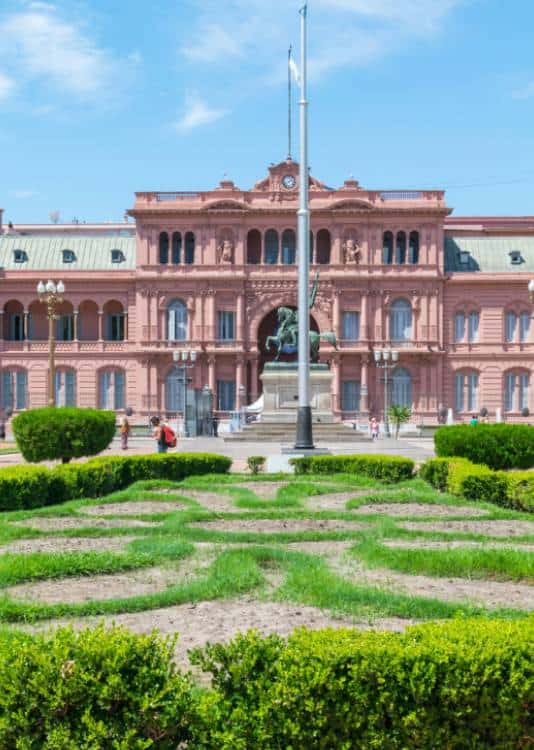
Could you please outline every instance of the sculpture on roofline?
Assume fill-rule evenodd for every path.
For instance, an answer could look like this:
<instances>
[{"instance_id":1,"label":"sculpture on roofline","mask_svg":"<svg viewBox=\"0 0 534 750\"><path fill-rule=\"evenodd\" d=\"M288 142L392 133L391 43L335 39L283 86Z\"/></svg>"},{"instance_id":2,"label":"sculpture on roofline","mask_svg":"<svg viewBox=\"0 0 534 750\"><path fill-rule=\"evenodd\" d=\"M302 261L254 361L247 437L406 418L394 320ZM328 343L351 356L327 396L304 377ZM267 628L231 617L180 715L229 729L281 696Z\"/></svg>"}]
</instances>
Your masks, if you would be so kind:
<instances>
[{"instance_id":1,"label":"sculpture on roofline","mask_svg":"<svg viewBox=\"0 0 534 750\"><path fill-rule=\"evenodd\" d=\"M343 246L344 258L344 262L348 264L355 264L359 263L360 259L360 247L357 241L354 238L350 237L344 241Z\"/></svg>"}]
</instances>

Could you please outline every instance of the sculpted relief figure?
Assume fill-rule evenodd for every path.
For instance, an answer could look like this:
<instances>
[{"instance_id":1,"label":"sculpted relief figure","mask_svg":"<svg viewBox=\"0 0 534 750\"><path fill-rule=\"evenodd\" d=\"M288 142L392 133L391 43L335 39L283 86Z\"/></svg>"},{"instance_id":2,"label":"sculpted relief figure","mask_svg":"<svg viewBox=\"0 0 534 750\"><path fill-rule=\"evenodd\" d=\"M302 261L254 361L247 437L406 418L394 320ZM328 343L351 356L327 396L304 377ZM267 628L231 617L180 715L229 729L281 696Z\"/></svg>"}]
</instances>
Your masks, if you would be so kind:
<instances>
[{"instance_id":1,"label":"sculpted relief figure","mask_svg":"<svg viewBox=\"0 0 534 750\"><path fill-rule=\"evenodd\" d=\"M221 243L218 248L218 255L219 263L224 264L231 264L233 261L233 257L234 245L232 241L228 239L224 239Z\"/></svg>"},{"instance_id":2,"label":"sculpted relief figure","mask_svg":"<svg viewBox=\"0 0 534 750\"><path fill-rule=\"evenodd\" d=\"M357 241L353 237L349 237L343 242L344 262L347 264L355 264L359 263L361 255L360 247Z\"/></svg>"}]
</instances>

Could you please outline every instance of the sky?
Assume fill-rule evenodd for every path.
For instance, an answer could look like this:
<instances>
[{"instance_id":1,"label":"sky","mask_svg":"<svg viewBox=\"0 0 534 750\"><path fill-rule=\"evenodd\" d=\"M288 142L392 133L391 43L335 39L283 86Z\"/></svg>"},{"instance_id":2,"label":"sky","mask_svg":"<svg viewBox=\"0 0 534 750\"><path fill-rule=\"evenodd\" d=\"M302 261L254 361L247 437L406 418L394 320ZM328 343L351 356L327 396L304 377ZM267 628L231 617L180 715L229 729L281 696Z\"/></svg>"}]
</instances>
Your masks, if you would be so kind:
<instances>
[{"instance_id":1,"label":"sky","mask_svg":"<svg viewBox=\"0 0 534 750\"><path fill-rule=\"evenodd\" d=\"M287 156L287 48L292 43L298 56L300 0L89 0L58 2L0 0L0 201L7 222L46 222L58 210L62 221L118 221L133 204L135 191L209 190L226 175L244 190L266 175L268 165ZM368 189L444 188L456 215L534 215L534 62L533 49L534 2L526 0L309 0L310 110L310 161L313 175L334 188L352 175ZM295 135L298 130L295 90ZM295 136L292 152L299 153Z\"/></svg>"}]
</instances>

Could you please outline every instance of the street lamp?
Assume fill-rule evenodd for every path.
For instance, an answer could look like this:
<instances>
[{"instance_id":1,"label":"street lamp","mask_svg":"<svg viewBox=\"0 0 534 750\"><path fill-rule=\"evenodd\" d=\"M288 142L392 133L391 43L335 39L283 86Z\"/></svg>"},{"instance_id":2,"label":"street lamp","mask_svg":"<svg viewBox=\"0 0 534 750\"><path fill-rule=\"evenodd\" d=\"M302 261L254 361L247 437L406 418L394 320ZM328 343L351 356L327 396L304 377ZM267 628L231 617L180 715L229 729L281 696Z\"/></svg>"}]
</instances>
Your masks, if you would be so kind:
<instances>
[{"instance_id":1,"label":"street lamp","mask_svg":"<svg viewBox=\"0 0 534 750\"><path fill-rule=\"evenodd\" d=\"M177 366L181 370L182 376L180 381L183 386L183 431L184 437L189 437L186 415L187 395L187 370L194 368L197 360L197 350L177 350L173 352L173 359Z\"/></svg>"},{"instance_id":2,"label":"street lamp","mask_svg":"<svg viewBox=\"0 0 534 750\"><path fill-rule=\"evenodd\" d=\"M55 391L55 346L56 342L55 331L55 322L58 318L57 313L57 308L63 303L63 295L65 291L65 286L61 280L57 284L51 280L45 282L41 280L37 285L37 291L40 301L47 306L47 314L49 325L49 371L48 394L48 404L50 408L56 406Z\"/></svg>"},{"instance_id":3,"label":"street lamp","mask_svg":"<svg viewBox=\"0 0 534 750\"><path fill-rule=\"evenodd\" d=\"M390 430L388 408L389 410L389 371L395 368L397 364L399 356L398 351L387 349L385 350L374 350L374 360L376 368L384 370L384 423L385 433L387 437L391 436Z\"/></svg>"}]
</instances>

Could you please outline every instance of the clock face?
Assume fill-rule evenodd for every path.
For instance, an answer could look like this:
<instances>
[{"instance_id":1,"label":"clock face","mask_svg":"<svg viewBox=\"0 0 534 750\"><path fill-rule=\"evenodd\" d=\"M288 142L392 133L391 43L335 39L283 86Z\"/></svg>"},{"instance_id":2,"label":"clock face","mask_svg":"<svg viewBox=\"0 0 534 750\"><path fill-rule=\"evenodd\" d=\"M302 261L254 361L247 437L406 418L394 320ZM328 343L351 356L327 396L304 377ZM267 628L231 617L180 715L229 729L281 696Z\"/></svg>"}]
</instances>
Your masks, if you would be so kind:
<instances>
[{"instance_id":1,"label":"clock face","mask_svg":"<svg viewBox=\"0 0 534 750\"><path fill-rule=\"evenodd\" d=\"M292 175L285 175L282 179L282 185L287 189L293 189L296 185L296 180L294 176Z\"/></svg>"}]
</instances>

